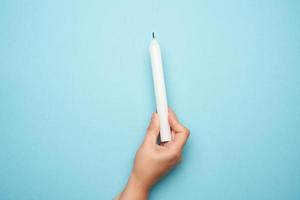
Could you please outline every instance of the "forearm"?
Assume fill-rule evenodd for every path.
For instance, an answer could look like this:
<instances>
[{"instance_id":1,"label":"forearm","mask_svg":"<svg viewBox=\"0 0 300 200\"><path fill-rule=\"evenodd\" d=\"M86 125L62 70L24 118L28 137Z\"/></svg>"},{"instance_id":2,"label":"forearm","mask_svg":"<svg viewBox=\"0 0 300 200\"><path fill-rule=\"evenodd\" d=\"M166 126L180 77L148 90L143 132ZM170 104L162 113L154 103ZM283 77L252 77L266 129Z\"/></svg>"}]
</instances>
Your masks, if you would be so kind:
<instances>
[{"instance_id":1,"label":"forearm","mask_svg":"<svg viewBox=\"0 0 300 200\"><path fill-rule=\"evenodd\" d=\"M124 190L121 194L119 200L147 200L148 198L149 188L145 187L137 178L133 173L132 173L129 178L128 182Z\"/></svg>"}]
</instances>

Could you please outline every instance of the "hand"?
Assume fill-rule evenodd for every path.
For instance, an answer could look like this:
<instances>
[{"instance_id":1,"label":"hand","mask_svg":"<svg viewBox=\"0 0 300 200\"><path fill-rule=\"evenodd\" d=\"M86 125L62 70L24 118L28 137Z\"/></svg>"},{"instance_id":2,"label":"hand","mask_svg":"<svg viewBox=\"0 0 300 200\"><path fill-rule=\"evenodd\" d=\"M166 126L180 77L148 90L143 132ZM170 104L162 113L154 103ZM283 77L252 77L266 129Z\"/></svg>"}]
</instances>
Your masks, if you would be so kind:
<instances>
[{"instance_id":1,"label":"hand","mask_svg":"<svg viewBox=\"0 0 300 200\"><path fill-rule=\"evenodd\" d=\"M135 159L133 168L126 187L125 188L120 197L121 200L143 200L148 198L148 194L152 186L164 175L177 164L181 161L182 150L189 136L189 130L180 124L174 112L169 108L169 122L171 127L172 137L172 141L165 143L157 144L157 139L159 135L159 131L160 129L158 115L157 113L153 113L150 124L147 131L144 141L137 152Z\"/></svg>"}]
</instances>

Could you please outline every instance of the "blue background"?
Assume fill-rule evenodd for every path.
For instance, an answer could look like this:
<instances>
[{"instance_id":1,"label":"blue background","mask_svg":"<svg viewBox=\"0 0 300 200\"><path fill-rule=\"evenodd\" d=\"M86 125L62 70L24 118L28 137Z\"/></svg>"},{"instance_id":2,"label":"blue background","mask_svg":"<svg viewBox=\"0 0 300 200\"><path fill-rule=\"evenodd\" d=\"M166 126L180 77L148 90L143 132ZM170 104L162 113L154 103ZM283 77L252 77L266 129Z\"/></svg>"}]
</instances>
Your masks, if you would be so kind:
<instances>
[{"instance_id":1,"label":"blue background","mask_svg":"<svg viewBox=\"0 0 300 200\"><path fill-rule=\"evenodd\" d=\"M185 149L183 163L174 170L153 189L150 199L203 199L207 200L300 199L300 5L300 1L263 1L259 0L249 1L232 0L228 1L142 1L138 0L126 1L18 1L0 0L0 200L63 199L81 200L112 199L124 186L130 171L135 152L142 140L151 115L155 108L154 96L148 48L152 31L155 31L163 52L169 105L174 108L183 124L191 130L191 136Z\"/></svg>"}]
</instances>

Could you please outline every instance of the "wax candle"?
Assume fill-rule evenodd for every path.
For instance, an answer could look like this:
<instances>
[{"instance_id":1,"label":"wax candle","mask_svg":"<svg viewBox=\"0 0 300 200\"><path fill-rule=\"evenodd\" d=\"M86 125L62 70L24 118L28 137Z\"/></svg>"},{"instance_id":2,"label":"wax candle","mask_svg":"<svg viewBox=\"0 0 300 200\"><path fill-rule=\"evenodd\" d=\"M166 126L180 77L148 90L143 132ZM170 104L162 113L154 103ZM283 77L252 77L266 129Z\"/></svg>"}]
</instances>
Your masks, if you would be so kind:
<instances>
[{"instance_id":1,"label":"wax candle","mask_svg":"<svg viewBox=\"0 0 300 200\"><path fill-rule=\"evenodd\" d=\"M161 142L166 142L171 141L171 135L170 126L168 120L168 108L166 91L165 84L163 68L161 53L160 47L158 42L155 38L154 33L153 34L153 38L150 44L150 52L152 67L152 73L153 77L154 87L156 102L157 112L159 117L160 127L160 136Z\"/></svg>"}]
</instances>

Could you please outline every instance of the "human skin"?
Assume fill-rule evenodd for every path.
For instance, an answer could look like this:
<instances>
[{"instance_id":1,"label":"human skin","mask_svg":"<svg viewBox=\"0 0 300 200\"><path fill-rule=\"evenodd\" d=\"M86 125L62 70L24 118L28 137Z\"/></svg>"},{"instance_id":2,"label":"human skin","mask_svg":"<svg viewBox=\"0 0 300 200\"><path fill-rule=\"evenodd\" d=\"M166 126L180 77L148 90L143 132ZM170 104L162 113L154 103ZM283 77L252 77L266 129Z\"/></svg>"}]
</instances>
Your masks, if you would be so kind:
<instances>
[{"instance_id":1,"label":"human skin","mask_svg":"<svg viewBox=\"0 0 300 200\"><path fill-rule=\"evenodd\" d=\"M130 175L126 186L120 196L118 200L146 200L152 187L160 178L166 174L181 161L182 157L182 151L185 144L188 138L190 133L188 129L181 125L173 111L169 108L168 116L172 134L172 141L165 143L157 144L157 140L159 133L160 128L158 114L154 113L152 114L151 121L148 128L143 142L136 154L133 168Z\"/></svg>"}]
</instances>

